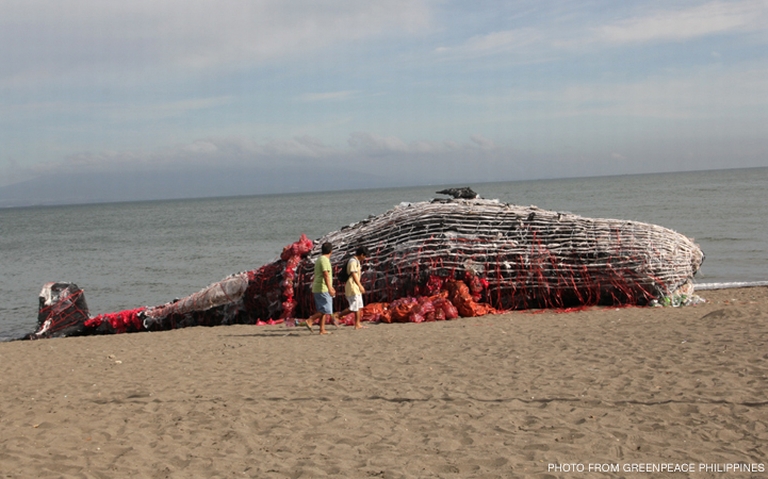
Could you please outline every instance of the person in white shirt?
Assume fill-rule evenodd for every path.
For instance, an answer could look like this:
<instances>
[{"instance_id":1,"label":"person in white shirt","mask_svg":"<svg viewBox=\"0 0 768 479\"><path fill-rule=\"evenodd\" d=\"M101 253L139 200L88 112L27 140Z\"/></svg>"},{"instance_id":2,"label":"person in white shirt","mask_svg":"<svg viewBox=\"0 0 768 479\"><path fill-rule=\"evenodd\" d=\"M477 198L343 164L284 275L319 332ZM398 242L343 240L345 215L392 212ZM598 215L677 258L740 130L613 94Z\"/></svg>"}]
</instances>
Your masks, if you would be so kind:
<instances>
[{"instance_id":1,"label":"person in white shirt","mask_svg":"<svg viewBox=\"0 0 768 479\"><path fill-rule=\"evenodd\" d=\"M349 276L345 284L345 295L349 304L348 308L338 314L338 317L343 317L351 312L355 312L355 319L354 328L359 329L363 328L361 321L362 319L363 299L362 295L365 293L365 289L361 283L361 264L369 255L368 249L364 246L361 246L356 249L355 254L346 264L347 272Z\"/></svg>"}]
</instances>

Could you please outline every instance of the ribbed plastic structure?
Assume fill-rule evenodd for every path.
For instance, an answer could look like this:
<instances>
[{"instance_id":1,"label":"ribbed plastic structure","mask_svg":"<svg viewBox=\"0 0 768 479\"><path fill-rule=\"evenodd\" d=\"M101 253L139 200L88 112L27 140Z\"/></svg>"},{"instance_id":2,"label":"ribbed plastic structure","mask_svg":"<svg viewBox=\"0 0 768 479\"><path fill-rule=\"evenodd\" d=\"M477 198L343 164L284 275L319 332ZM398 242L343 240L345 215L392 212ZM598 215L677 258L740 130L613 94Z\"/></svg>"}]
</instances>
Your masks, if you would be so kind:
<instances>
[{"instance_id":1,"label":"ribbed plastic structure","mask_svg":"<svg viewBox=\"0 0 768 479\"><path fill-rule=\"evenodd\" d=\"M690 288L691 281L703 261L702 250L684 235L658 225L613 219L598 219L481 199L451 199L401 205L385 213L351 225L317 240L311 257L319 255L319 245L326 241L334 244L333 264L338 265L360 245L367 246L372 253L363 276L370 301L391 301L400 297L435 293L448 278L469 281L475 276L484 282L482 299L498 309L560 308L604 304L627 305L643 305L655 298L671 295L681 288ZM307 261L299 266L299 278L304 279L312 274L312 263Z\"/></svg>"}]
</instances>

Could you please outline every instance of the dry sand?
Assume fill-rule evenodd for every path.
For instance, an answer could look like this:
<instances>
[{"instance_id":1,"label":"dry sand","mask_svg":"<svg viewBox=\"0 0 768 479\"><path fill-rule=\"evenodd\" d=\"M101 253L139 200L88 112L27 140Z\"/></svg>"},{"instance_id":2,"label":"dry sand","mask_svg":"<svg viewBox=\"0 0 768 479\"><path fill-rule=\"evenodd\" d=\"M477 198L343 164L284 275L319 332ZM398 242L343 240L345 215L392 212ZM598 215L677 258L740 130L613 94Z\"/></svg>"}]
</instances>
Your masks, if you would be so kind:
<instances>
[{"instance_id":1,"label":"dry sand","mask_svg":"<svg viewBox=\"0 0 768 479\"><path fill-rule=\"evenodd\" d=\"M0 478L196 478L255 477L259 478L366 477L400 478L543 477L768 477L768 364L768 287L698 292L708 303L680 308L593 309L575 313L525 312L424 324L371 325L360 332L344 326L325 338L300 328L244 326L199 327L166 332L0 343ZM644 473L637 468L661 468L663 464L686 469L693 463L695 473ZM732 472L734 462L759 472ZM608 472L589 472L598 464Z\"/></svg>"}]
</instances>

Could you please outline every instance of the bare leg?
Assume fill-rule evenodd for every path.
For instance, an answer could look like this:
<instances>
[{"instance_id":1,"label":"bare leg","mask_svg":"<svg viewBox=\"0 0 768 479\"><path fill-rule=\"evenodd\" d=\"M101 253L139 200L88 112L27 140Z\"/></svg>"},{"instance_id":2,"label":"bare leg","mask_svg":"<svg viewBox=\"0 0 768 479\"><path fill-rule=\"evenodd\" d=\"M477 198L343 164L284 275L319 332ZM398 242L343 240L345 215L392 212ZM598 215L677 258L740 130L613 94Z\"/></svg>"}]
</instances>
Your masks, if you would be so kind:
<instances>
[{"instance_id":1,"label":"bare leg","mask_svg":"<svg viewBox=\"0 0 768 479\"><path fill-rule=\"evenodd\" d=\"M333 315L322 314L321 316L320 325L320 329L319 334L323 335L326 334L330 334L325 328L327 317L331 316Z\"/></svg>"},{"instance_id":2,"label":"bare leg","mask_svg":"<svg viewBox=\"0 0 768 479\"><path fill-rule=\"evenodd\" d=\"M338 313L334 313L334 323L337 329L339 324L339 320L351 312L348 308Z\"/></svg>"},{"instance_id":3,"label":"bare leg","mask_svg":"<svg viewBox=\"0 0 768 479\"><path fill-rule=\"evenodd\" d=\"M321 313L315 313L306 320L305 324L311 333L312 331L312 326L317 319L324 315Z\"/></svg>"},{"instance_id":4,"label":"bare leg","mask_svg":"<svg viewBox=\"0 0 768 479\"><path fill-rule=\"evenodd\" d=\"M362 314L362 310L358 309L360 310L355 311L355 322L354 329L362 329L363 327L361 322Z\"/></svg>"}]
</instances>

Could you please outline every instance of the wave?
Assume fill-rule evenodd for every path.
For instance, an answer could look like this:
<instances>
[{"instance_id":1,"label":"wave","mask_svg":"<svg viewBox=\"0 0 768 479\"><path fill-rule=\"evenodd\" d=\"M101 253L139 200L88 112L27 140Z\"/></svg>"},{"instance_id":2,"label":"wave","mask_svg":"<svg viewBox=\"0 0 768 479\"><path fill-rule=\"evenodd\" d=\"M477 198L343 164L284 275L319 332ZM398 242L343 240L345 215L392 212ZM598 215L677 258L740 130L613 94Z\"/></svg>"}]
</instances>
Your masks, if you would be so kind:
<instances>
[{"instance_id":1,"label":"wave","mask_svg":"<svg viewBox=\"0 0 768 479\"><path fill-rule=\"evenodd\" d=\"M738 282L716 283L698 283L694 284L695 290L710 290L721 289L740 288L751 287L768 286L768 281L754 281L750 282Z\"/></svg>"}]
</instances>

